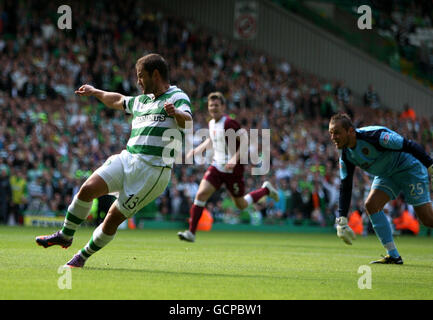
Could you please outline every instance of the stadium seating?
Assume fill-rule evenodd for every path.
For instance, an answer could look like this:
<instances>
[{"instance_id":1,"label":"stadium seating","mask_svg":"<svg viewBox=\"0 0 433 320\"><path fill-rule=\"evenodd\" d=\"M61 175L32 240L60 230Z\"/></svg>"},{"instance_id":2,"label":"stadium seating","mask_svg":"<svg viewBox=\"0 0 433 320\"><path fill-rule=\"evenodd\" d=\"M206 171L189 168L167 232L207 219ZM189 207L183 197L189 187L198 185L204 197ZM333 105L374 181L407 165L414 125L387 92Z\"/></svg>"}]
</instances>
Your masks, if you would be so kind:
<instances>
[{"instance_id":1,"label":"stadium seating","mask_svg":"<svg viewBox=\"0 0 433 320\"><path fill-rule=\"evenodd\" d=\"M171 82L186 91L191 98L196 130L207 126L206 95L215 90L223 92L228 101L228 111L247 128L271 128L272 167L270 173L288 203L271 206L262 205L251 209L251 217L260 211L263 217L273 215L284 221L305 220L317 220L317 225L332 224L335 216L339 181L338 166L338 153L328 139L327 124L330 116L337 111L346 111L353 115L357 126L380 123L422 143L431 154L433 150L433 119L423 118L401 120L397 112L353 104L348 88L332 79L320 80L313 75L304 74L286 61L276 62L262 53L251 51L247 55L244 47L227 46L229 39L212 36L211 32L156 9L148 9L143 3L126 0L120 3L95 1L90 5L79 1L79 9L74 11L74 27L70 30L58 30L55 16L48 19L38 19L56 11L54 4L42 2L7 2L0 16L0 169L4 169L9 177L15 177L22 171L27 185L27 192L23 200L8 205L21 215L26 213L55 216L62 215L85 178L111 155L119 152L125 147L129 134L128 118L120 112L109 111L94 99L77 98L73 92L82 83L90 83L101 89L115 91L128 95L140 94L136 86L134 65L137 58L146 53L159 52L167 58L171 68ZM176 165L171 185L156 202L159 213L150 215L167 220L185 220L199 182L206 168L194 165ZM370 186L368 176L360 172L356 172L353 204L363 199ZM216 223L224 212L221 200L225 198L225 193L219 193L211 199L210 209ZM250 176L245 179L247 191L259 187L267 177ZM313 198L321 205L313 212ZM17 17L24 8L28 15ZM2 223L9 222L5 216Z\"/></svg>"}]
</instances>

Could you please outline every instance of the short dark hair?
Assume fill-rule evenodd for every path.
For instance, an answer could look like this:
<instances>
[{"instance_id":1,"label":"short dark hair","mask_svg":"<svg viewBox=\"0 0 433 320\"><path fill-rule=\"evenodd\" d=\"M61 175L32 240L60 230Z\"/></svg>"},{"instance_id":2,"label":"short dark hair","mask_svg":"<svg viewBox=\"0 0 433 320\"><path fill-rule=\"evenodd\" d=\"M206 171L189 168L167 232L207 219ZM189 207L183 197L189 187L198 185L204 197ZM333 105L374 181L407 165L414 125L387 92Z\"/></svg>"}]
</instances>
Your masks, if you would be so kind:
<instances>
[{"instance_id":1,"label":"short dark hair","mask_svg":"<svg viewBox=\"0 0 433 320\"><path fill-rule=\"evenodd\" d=\"M341 112L332 116L329 123L339 121L344 129L347 130L350 128L354 128L353 122L352 121L350 117L347 113L343 113Z\"/></svg>"},{"instance_id":2,"label":"short dark hair","mask_svg":"<svg viewBox=\"0 0 433 320\"><path fill-rule=\"evenodd\" d=\"M220 100L221 104L223 105L227 104L226 103L225 99L222 93L220 92L213 92L208 95L208 101L211 100Z\"/></svg>"},{"instance_id":3,"label":"short dark hair","mask_svg":"<svg viewBox=\"0 0 433 320\"><path fill-rule=\"evenodd\" d=\"M140 72L144 69L151 77L154 70L158 70L159 74L160 74L162 79L167 82L169 81L169 68L168 64L164 58L160 55L155 53L154 53L141 57L141 58L137 60L136 67L139 72Z\"/></svg>"}]
</instances>

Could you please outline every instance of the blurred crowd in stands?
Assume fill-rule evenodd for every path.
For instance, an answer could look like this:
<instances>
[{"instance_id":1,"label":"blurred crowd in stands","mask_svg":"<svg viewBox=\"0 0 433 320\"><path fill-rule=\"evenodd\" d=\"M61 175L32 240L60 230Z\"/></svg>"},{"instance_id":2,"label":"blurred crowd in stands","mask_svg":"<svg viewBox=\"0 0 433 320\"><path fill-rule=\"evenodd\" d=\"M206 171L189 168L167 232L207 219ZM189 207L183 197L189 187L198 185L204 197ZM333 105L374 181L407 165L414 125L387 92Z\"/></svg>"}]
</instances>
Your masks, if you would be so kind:
<instances>
[{"instance_id":1,"label":"blurred crowd in stands","mask_svg":"<svg viewBox=\"0 0 433 320\"><path fill-rule=\"evenodd\" d=\"M207 127L208 118L206 96L213 91L221 91L228 100L227 113L232 115L247 129L271 129L271 170L267 176L253 176L248 165L246 172L246 191L253 190L269 179L279 190L281 200L277 203L268 200L242 212L235 208L224 190L215 194L207 205L216 222L237 223L284 223L288 221L299 224L311 223L323 226L333 224L338 203L339 178L338 153L328 136L328 120L335 112L344 111L353 116L356 127L374 124L386 126L420 143L433 155L433 118L418 117L411 106L402 101L401 112L391 111L381 106L380 95L372 85L367 84L364 99L356 99L344 81L322 79L298 69L289 62L273 58L263 53L239 46L219 35L212 34L189 21L149 8L145 3L126 0L121 2L75 3L73 10L73 29L60 31L56 26L57 8L54 2L8 1L0 3L0 148L0 221L11 224L22 223L23 214L63 215L72 198L86 178L110 156L124 149L129 137L130 119L121 112L107 109L94 98L78 98L73 91L86 82L100 89L131 95L140 94L136 86L135 63L138 58L150 52L158 52L168 59L171 70L171 82L184 90L191 97L195 130ZM158 219L187 221L190 206L206 169L205 165L175 165L171 182L165 193L153 204ZM363 201L369 192L371 177L357 169L354 183L352 209L363 212ZM401 199L390 204L389 211L397 216L407 207Z\"/></svg>"},{"instance_id":2,"label":"blurred crowd in stands","mask_svg":"<svg viewBox=\"0 0 433 320\"><path fill-rule=\"evenodd\" d=\"M429 77L433 77L433 1L427 1L397 0L399 1L386 0L373 2L380 13L377 17L376 25L381 35L390 37L395 40L398 46L400 56L411 62L415 62L418 67Z\"/></svg>"}]
</instances>

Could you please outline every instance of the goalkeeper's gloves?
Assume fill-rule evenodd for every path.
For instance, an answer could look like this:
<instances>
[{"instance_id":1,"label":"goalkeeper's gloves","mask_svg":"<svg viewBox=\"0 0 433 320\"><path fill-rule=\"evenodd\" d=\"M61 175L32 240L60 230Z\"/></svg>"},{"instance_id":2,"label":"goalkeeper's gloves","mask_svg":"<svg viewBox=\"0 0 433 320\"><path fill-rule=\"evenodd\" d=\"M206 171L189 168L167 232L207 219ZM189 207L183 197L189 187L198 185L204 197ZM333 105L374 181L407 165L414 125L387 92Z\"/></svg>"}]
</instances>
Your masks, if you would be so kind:
<instances>
[{"instance_id":1,"label":"goalkeeper's gloves","mask_svg":"<svg viewBox=\"0 0 433 320\"><path fill-rule=\"evenodd\" d=\"M346 217L338 217L340 218L336 218L337 230L337 236L343 240L346 244L351 245L353 240L355 239L355 234L352 229L348 226Z\"/></svg>"}]
</instances>

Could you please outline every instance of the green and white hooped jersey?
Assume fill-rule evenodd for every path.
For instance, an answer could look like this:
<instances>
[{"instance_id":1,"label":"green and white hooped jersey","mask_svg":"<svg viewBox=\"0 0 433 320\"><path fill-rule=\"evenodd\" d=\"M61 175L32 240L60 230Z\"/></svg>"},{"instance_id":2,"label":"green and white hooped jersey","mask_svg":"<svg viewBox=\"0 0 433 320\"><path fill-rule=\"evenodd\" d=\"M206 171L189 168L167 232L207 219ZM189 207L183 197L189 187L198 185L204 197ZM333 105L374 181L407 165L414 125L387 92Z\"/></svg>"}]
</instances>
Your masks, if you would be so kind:
<instances>
[{"instance_id":1,"label":"green and white hooped jersey","mask_svg":"<svg viewBox=\"0 0 433 320\"><path fill-rule=\"evenodd\" d=\"M173 103L176 108L191 114L191 105L189 97L180 89L175 86L170 86L168 90L162 95L155 99L152 94L133 97L125 97L124 104L125 112L132 115L132 128L130 137L128 141L126 150L130 153L139 155L146 161L152 165L166 167L173 167L169 165L163 160L163 150L171 141L163 141L162 137L165 131L169 129L176 129L182 131L182 128L178 127L174 117L168 116L164 108L165 102Z\"/></svg>"}]
</instances>

